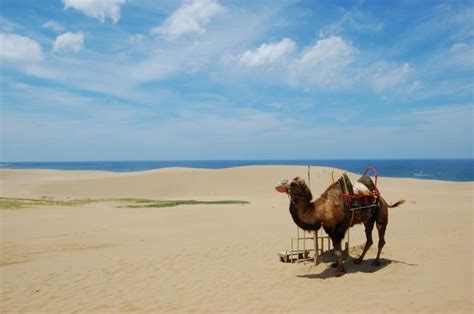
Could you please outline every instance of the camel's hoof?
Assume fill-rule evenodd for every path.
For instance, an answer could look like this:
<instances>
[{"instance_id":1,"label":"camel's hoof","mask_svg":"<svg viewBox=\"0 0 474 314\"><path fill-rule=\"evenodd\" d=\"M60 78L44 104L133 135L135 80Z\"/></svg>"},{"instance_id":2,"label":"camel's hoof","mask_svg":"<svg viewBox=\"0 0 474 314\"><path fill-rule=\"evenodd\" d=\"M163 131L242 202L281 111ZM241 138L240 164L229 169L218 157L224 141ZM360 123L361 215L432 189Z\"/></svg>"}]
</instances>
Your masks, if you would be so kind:
<instances>
[{"instance_id":1,"label":"camel's hoof","mask_svg":"<svg viewBox=\"0 0 474 314\"><path fill-rule=\"evenodd\" d=\"M336 276L335 274L336 277L340 277L346 274L346 272L344 271L340 271L336 272Z\"/></svg>"},{"instance_id":2,"label":"camel's hoof","mask_svg":"<svg viewBox=\"0 0 474 314\"><path fill-rule=\"evenodd\" d=\"M362 260L360 259L355 259L353 260L354 264L358 265L362 263Z\"/></svg>"},{"instance_id":3,"label":"camel's hoof","mask_svg":"<svg viewBox=\"0 0 474 314\"><path fill-rule=\"evenodd\" d=\"M332 264L331 262L331 267L336 268L338 266L338 262L333 262Z\"/></svg>"},{"instance_id":4,"label":"camel's hoof","mask_svg":"<svg viewBox=\"0 0 474 314\"><path fill-rule=\"evenodd\" d=\"M375 260L372 262L372 266L376 266L377 267L381 265L380 261L379 260Z\"/></svg>"}]
</instances>

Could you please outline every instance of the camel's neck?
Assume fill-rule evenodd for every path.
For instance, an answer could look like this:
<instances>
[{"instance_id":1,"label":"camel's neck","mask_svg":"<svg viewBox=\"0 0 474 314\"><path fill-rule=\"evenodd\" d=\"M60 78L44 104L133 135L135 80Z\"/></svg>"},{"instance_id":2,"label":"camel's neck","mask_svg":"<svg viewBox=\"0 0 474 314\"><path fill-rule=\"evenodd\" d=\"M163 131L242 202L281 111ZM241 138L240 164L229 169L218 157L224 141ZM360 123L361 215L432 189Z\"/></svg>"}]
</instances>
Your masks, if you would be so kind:
<instances>
[{"instance_id":1,"label":"camel's neck","mask_svg":"<svg viewBox=\"0 0 474 314\"><path fill-rule=\"evenodd\" d=\"M293 219L296 224L301 228L305 230L318 230L321 225L317 217L317 209L314 202L309 199L303 198L297 198L293 197L290 202L290 212Z\"/></svg>"}]
</instances>

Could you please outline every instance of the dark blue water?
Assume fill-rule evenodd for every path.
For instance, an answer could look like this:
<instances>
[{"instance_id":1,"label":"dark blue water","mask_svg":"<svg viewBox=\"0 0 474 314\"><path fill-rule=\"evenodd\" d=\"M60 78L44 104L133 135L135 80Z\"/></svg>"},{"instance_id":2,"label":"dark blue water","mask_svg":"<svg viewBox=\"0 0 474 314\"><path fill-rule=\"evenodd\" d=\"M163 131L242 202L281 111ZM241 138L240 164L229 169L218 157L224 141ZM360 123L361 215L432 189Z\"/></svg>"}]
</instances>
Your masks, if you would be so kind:
<instances>
[{"instance_id":1,"label":"dark blue water","mask_svg":"<svg viewBox=\"0 0 474 314\"><path fill-rule=\"evenodd\" d=\"M69 170L94 170L118 172L128 172L149 170L170 167L183 167L217 169L242 166L261 165L300 165L325 166L343 169L356 173L362 173L369 165L377 168L380 176L413 178L456 181L474 181L474 159L408 159L404 160L218 160L196 161L95 161L73 162L8 162L0 163L0 168L25 169L46 169Z\"/></svg>"}]
</instances>

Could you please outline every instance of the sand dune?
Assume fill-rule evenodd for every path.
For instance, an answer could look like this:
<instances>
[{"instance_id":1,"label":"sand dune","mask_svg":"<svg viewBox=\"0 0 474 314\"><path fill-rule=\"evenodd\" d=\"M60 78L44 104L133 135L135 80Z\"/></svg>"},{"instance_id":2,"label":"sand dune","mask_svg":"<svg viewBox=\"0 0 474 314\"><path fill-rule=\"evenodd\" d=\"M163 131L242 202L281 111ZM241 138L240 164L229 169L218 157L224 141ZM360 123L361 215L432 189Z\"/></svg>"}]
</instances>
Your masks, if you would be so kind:
<instances>
[{"instance_id":1,"label":"sand dune","mask_svg":"<svg viewBox=\"0 0 474 314\"><path fill-rule=\"evenodd\" d=\"M78 207L37 207L12 210L0 209L1 229L0 253L1 312L62 312L81 311L94 312L138 311L267 312L464 312L471 313L473 309L473 280L472 237L474 184L410 179L379 178L379 187L386 201L408 200L406 205L391 210L381 268L370 267L370 260L375 257L376 245L368 253L366 262L355 266L350 260L346 267L348 274L340 278L334 278L334 270L326 262L315 267L310 264L286 264L278 261L277 252L289 248L289 238L295 234L296 228L288 212L288 198L274 191L276 181L297 176L306 178L307 167L265 166L211 170L174 168L134 173L74 172L43 170L0 170L1 197L102 198L142 197L159 199L242 200L252 202L247 205L201 205L166 208L120 208L113 202L94 203ZM331 181L331 168L313 168L311 174L311 188L314 195L320 195ZM357 257L365 240L362 226L351 228L351 253Z\"/></svg>"}]
</instances>

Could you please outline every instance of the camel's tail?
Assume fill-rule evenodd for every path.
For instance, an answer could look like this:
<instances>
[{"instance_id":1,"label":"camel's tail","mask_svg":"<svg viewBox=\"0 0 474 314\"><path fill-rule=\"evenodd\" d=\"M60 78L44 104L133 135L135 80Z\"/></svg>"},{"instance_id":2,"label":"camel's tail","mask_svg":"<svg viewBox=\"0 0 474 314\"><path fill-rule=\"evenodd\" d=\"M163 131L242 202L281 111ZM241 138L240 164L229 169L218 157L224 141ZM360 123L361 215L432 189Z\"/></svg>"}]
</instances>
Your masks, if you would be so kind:
<instances>
[{"instance_id":1,"label":"camel's tail","mask_svg":"<svg viewBox=\"0 0 474 314\"><path fill-rule=\"evenodd\" d=\"M398 201L395 203L391 205L389 204L386 205L390 208L399 207L397 206L401 205L405 203L405 200L401 200L399 201Z\"/></svg>"}]
</instances>

